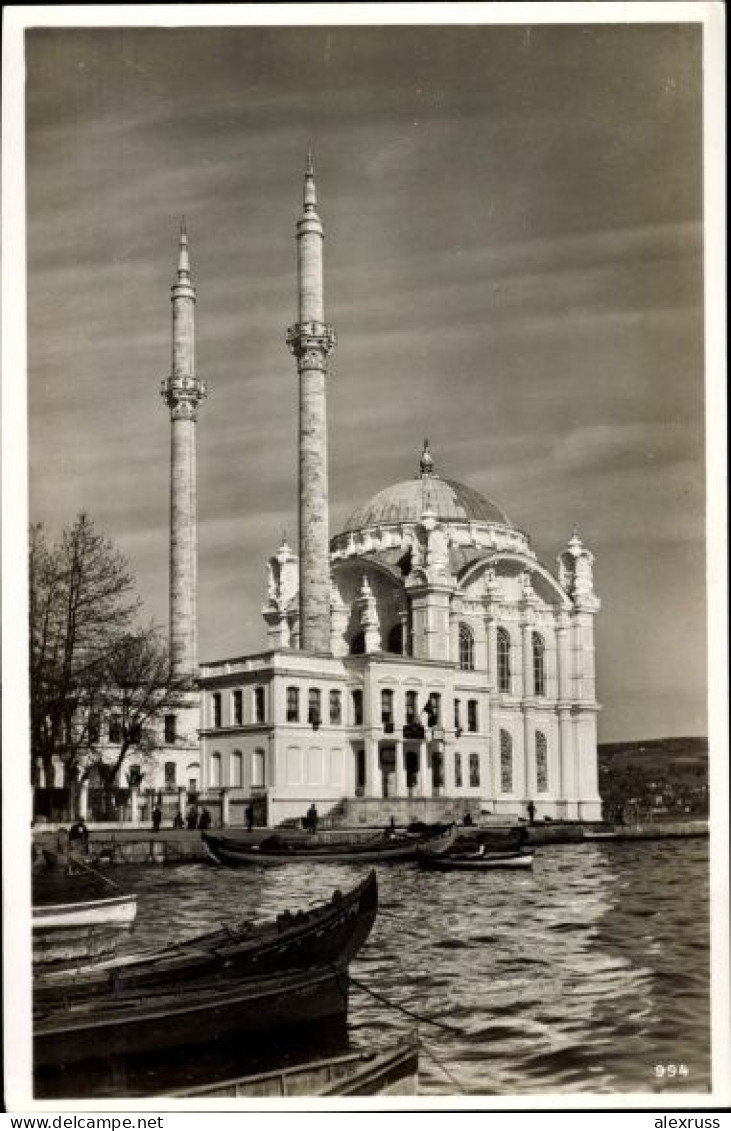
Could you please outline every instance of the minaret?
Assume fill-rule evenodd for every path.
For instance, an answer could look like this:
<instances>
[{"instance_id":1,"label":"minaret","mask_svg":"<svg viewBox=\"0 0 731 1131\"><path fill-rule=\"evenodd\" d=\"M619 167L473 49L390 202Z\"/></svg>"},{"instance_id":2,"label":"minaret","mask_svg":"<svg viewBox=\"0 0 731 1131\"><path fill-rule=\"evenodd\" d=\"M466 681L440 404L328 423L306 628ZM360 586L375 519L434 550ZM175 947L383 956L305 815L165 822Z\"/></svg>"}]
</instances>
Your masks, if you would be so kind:
<instances>
[{"instance_id":1,"label":"minaret","mask_svg":"<svg viewBox=\"0 0 731 1131\"><path fill-rule=\"evenodd\" d=\"M196 604L197 580L196 473L196 423L198 406L207 394L206 385L195 373L195 289L191 280L187 233L184 221L181 225L177 279L171 289L172 313L172 373L162 382L161 394L171 413L170 559L170 636L171 670L173 678L192 684L197 675L197 627Z\"/></svg>"},{"instance_id":2,"label":"minaret","mask_svg":"<svg viewBox=\"0 0 731 1131\"><path fill-rule=\"evenodd\" d=\"M300 648L313 651L330 652L330 591L326 393L327 358L336 342L334 329L324 323L323 270L323 227L317 212L317 201L311 153L308 154L304 185L303 214L297 225L299 306L297 323L287 331L287 345L297 359L299 382L299 567Z\"/></svg>"}]
</instances>

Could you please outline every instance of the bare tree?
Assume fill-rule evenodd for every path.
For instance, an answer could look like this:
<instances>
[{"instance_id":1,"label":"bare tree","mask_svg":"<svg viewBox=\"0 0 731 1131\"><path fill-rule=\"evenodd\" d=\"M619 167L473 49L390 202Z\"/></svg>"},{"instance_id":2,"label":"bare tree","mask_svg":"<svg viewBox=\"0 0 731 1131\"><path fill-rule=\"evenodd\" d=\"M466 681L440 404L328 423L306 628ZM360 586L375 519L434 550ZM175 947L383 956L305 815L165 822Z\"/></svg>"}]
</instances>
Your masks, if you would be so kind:
<instances>
[{"instance_id":1,"label":"bare tree","mask_svg":"<svg viewBox=\"0 0 731 1131\"><path fill-rule=\"evenodd\" d=\"M184 705L190 692L189 680L175 680L171 673L170 656L166 641L154 626L133 630L121 637L106 657L101 681L92 688L86 706L86 740L83 759L78 765L80 782L86 780L95 768L102 784L105 810L109 805L113 789L126 760L133 755L138 763L149 763L163 744L165 716ZM128 774L128 785L140 784Z\"/></svg>"},{"instance_id":2,"label":"bare tree","mask_svg":"<svg viewBox=\"0 0 731 1131\"><path fill-rule=\"evenodd\" d=\"M109 684L120 656L130 654L126 642L133 638L138 644L145 635L155 635L154 630L131 630L140 607L128 563L107 537L96 530L90 517L82 512L56 543L49 542L41 525L32 528L30 540L30 640L31 744L33 760L41 758L48 782L54 759L59 757L71 771L87 759L98 717L97 707L109 693Z\"/></svg>"}]
</instances>

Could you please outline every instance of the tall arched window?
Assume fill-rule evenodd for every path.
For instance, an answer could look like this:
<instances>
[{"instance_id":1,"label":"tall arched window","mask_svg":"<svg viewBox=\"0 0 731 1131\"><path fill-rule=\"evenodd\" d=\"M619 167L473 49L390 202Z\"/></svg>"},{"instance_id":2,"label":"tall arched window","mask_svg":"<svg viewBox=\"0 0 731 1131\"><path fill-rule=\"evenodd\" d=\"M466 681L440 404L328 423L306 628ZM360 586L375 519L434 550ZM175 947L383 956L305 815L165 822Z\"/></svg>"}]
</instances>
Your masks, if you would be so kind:
<instances>
[{"instance_id":1,"label":"tall arched window","mask_svg":"<svg viewBox=\"0 0 731 1131\"><path fill-rule=\"evenodd\" d=\"M211 787L218 787L222 785L221 774L221 756L220 752L213 752L210 757L209 766L209 783Z\"/></svg>"},{"instance_id":2,"label":"tall arched window","mask_svg":"<svg viewBox=\"0 0 731 1131\"><path fill-rule=\"evenodd\" d=\"M509 693L511 689L511 672L510 651L511 647L510 636L506 629L498 626L497 633L498 691L505 692Z\"/></svg>"},{"instance_id":3,"label":"tall arched window","mask_svg":"<svg viewBox=\"0 0 731 1131\"><path fill-rule=\"evenodd\" d=\"M166 789L174 789L177 785L177 768L175 762L170 761L165 763L164 768L164 783Z\"/></svg>"},{"instance_id":4,"label":"tall arched window","mask_svg":"<svg viewBox=\"0 0 731 1131\"><path fill-rule=\"evenodd\" d=\"M473 635L469 628L464 624L460 624L459 629L459 666L461 670L474 670L475 665L474 654L474 640Z\"/></svg>"},{"instance_id":5,"label":"tall arched window","mask_svg":"<svg viewBox=\"0 0 731 1131\"><path fill-rule=\"evenodd\" d=\"M365 650L365 635L363 631L359 631L351 640L350 645L350 654L354 655L359 654L364 654Z\"/></svg>"},{"instance_id":6,"label":"tall arched window","mask_svg":"<svg viewBox=\"0 0 731 1131\"><path fill-rule=\"evenodd\" d=\"M536 758L536 775L537 791L540 793L548 792L549 787L548 772L548 745L546 736L541 732L537 731L535 736Z\"/></svg>"},{"instance_id":7,"label":"tall arched window","mask_svg":"<svg viewBox=\"0 0 731 1131\"><path fill-rule=\"evenodd\" d=\"M532 638L533 682L533 692L535 696L545 696L546 692L545 687L545 644L541 635L533 631Z\"/></svg>"},{"instance_id":8,"label":"tall arched window","mask_svg":"<svg viewBox=\"0 0 731 1131\"><path fill-rule=\"evenodd\" d=\"M253 751L252 760L252 779L251 783L252 787L263 787L265 784L265 752L263 748L257 748Z\"/></svg>"},{"instance_id":9,"label":"tall arched window","mask_svg":"<svg viewBox=\"0 0 731 1131\"><path fill-rule=\"evenodd\" d=\"M230 784L234 787L239 787L243 786L243 755L241 750L234 750L231 756L230 769Z\"/></svg>"},{"instance_id":10,"label":"tall arched window","mask_svg":"<svg viewBox=\"0 0 731 1131\"><path fill-rule=\"evenodd\" d=\"M513 788L513 763L512 740L510 735L507 731L500 729L500 759L501 781L501 792L506 793L512 792Z\"/></svg>"}]
</instances>

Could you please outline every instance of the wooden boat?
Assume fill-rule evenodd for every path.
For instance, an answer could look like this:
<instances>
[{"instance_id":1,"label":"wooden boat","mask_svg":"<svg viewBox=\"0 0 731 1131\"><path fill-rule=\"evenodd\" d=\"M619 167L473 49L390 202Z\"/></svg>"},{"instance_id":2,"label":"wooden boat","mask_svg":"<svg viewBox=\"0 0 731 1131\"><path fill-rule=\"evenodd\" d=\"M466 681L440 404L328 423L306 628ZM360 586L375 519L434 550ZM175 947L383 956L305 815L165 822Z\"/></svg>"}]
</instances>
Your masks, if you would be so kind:
<instances>
[{"instance_id":1,"label":"wooden boat","mask_svg":"<svg viewBox=\"0 0 731 1131\"><path fill-rule=\"evenodd\" d=\"M251 844L229 837L207 833L202 834L203 841L213 858L221 863L230 865L277 864L307 860L311 862L347 862L366 863L414 860L419 848L451 836L451 832L440 829L436 832L420 837L379 833L369 839L333 842L290 840L276 834L257 844Z\"/></svg>"},{"instance_id":2,"label":"wooden boat","mask_svg":"<svg viewBox=\"0 0 731 1131\"><path fill-rule=\"evenodd\" d=\"M348 982L345 962L259 978L246 977L224 970L198 981L100 998L96 996L49 1006L34 1000L34 1063L37 1068L59 1067L100 1058L138 1056L167 1050L245 1038L262 1038L305 1024L311 1026L328 1019L346 1020L348 1004Z\"/></svg>"},{"instance_id":3,"label":"wooden boat","mask_svg":"<svg viewBox=\"0 0 731 1131\"><path fill-rule=\"evenodd\" d=\"M418 1071L419 1045L415 1033L383 1050L362 1051L332 1057L269 1072L235 1078L209 1085L168 1093L172 1097L189 1098L247 1098L260 1097L279 1098L301 1096L319 1097L393 1095L416 1095L418 1090Z\"/></svg>"},{"instance_id":4,"label":"wooden boat","mask_svg":"<svg viewBox=\"0 0 731 1131\"><path fill-rule=\"evenodd\" d=\"M533 867L534 855L531 851L489 852L481 845L477 850L463 851L456 850L442 854L418 853L418 864L423 870L442 871L460 870L465 871L485 871L497 869L525 869Z\"/></svg>"},{"instance_id":5,"label":"wooden boat","mask_svg":"<svg viewBox=\"0 0 731 1131\"><path fill-rule=\"evenodd\" d=\"M55 965L106 957L115 953L122 937L132 929L137 910L137 895L122 892L110 882L105 889L111 893L103 896L99 892L99 884L94 877L80 881L75 877L52 875L33 878L33 961L36 966Z\"/></svg>"},{"instance_id":6,"label":"wooden boat","mask_svg":"<svg viewBox=\"0 0 731 1131\"><path fill-rule=\"evenodd\" d=\"M35 978L34 989L38 1001L75 1000L92 995L101 996L139 991L144 988L173 984L181 986L218 970L249 976L271 974L339 961L348 961L360 950L371 930L377 913L378 893L376 873L372 870L362 882L344 895L337 889L329 902L293 914L288 911L262 923L242 922L182 941L162 950L79 967L72 971L42 973Z\"/></svg>"}]
</instances>

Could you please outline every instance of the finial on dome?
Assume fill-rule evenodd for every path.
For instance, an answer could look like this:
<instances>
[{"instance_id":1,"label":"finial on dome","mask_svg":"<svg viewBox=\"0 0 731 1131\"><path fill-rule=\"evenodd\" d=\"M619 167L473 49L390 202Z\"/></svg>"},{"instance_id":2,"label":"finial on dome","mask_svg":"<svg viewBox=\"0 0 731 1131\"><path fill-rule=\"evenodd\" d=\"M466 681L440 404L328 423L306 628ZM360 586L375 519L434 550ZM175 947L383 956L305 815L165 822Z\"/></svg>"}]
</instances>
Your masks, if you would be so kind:
<instances>
[{"instance_id":1,"label":"finial on dome","mask_svg":"<svg viewBox=\"0 0 731 1131\"><path fill-rule=\"evenodd\" d=\"M429 441L425 438L420 461L420 476L423 478L434 474L434 463L433 458L429 449Z\"/></svg>"},{"instance_id":2,"label":"finial on dome","mask_svg":"<svg viewBox=\"0 0 731 1131\"><path fill-rule=\"evenodd\" d=\"M583 544L580 536L579 531L577 524L573 524L572 533L569 543L569 547L581 547Z\"/></svg>"}]
</instances>

